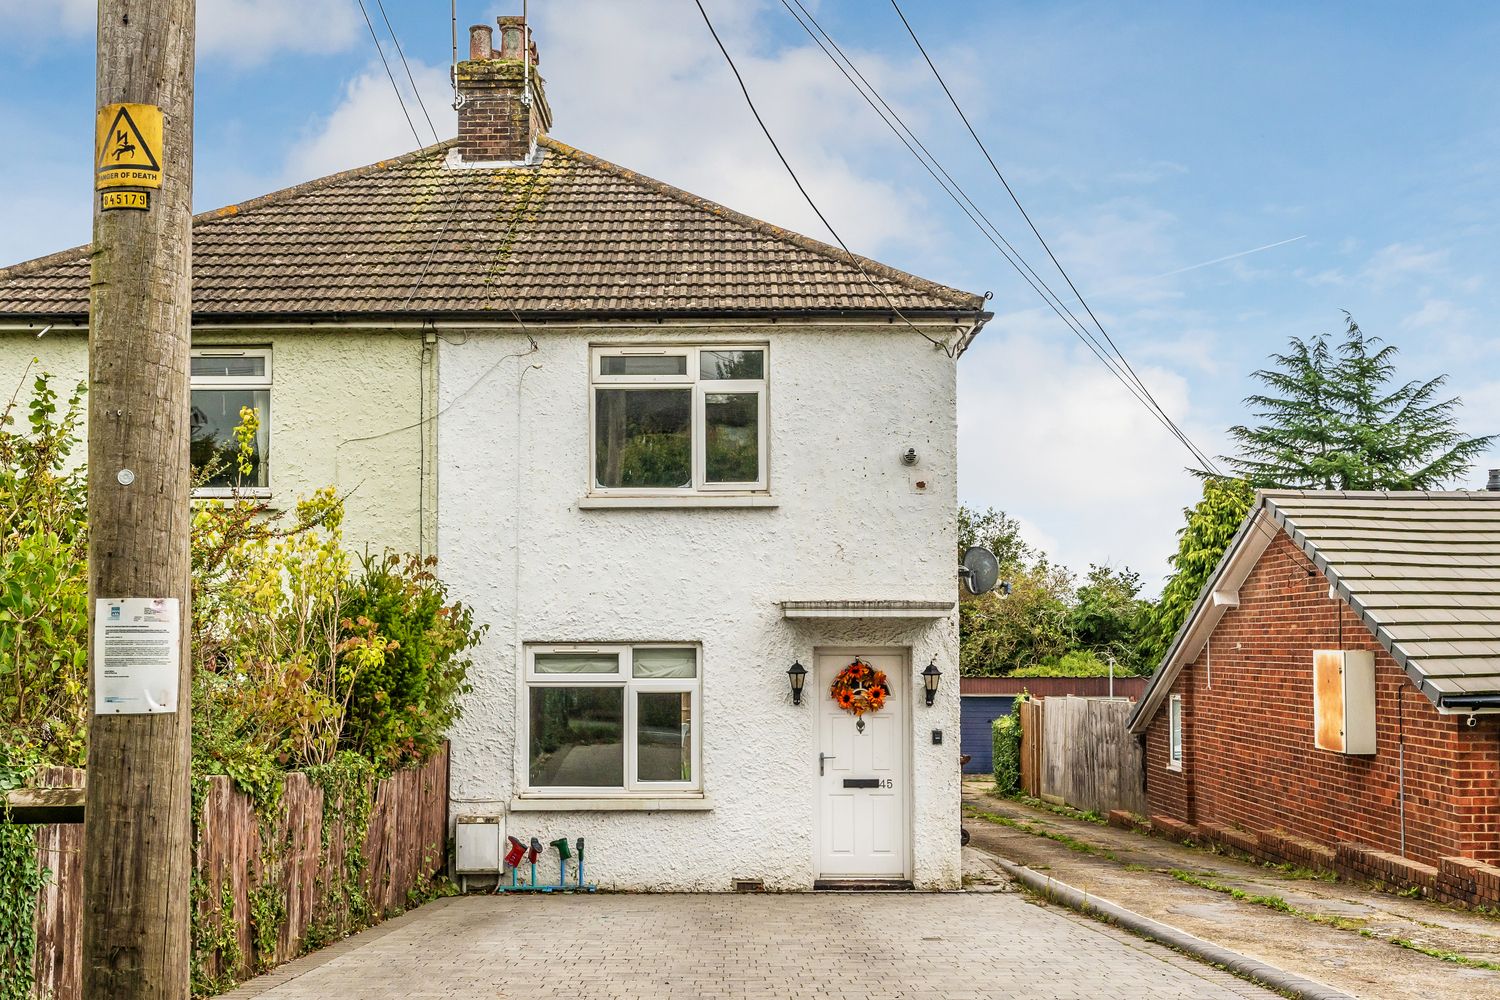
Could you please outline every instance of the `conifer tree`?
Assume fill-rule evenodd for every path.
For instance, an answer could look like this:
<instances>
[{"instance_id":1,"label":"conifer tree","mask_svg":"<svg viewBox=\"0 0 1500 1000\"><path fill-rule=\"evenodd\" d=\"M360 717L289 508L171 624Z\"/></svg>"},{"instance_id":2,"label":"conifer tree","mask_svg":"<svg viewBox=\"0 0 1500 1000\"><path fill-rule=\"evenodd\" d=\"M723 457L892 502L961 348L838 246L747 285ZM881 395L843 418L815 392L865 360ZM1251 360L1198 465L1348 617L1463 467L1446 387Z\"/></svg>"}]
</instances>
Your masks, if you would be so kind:
<instances>
[{"instance_id":1,"label":"conifer tree","mask_svg":"<svg viewBox=\"0 0 1500 1000\"><path fill-rule=\"evenodd\" d=\"M1253 374L1268 390L1245 399L1259 424L1233 426L1229 432L1239 447L1239 455L1224 459L1234 472L1255 487L1358 490L1403 490L1439 488L1463 476L1496 437L1468 438L1456 427L1460 398L1438 398L1448 376L1396 383L1395 346L1365 335L1346 312L1347 329L1343 343L1332 349L1325 334L1306 340L1292 338L1288 352L1271 356L1274 366Z\"/></svg>"}]
</instances>

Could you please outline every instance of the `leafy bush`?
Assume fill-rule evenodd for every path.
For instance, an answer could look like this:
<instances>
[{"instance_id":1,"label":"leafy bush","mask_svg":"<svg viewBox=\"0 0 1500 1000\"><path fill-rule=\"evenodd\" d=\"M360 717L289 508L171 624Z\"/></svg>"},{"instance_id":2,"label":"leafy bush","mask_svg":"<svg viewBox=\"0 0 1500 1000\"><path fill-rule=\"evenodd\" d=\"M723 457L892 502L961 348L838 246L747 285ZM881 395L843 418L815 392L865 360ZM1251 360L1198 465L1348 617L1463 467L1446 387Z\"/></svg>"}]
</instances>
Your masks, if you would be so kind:
<instances>
[{"instance_id":1,"label":"leafy bush","mask_svg":"<svg viewBox=\"0 0 1500 1000\"><path fill-rule=\"evenodd\" d=\"M1164 586L1161 597L1149 614L1143 628L1143 661L1148 672L1153 670L1180 629L1252 505L1255 492L1245 480L1209 478L1204 480L1202 498L1196 505L1183 511L1186 523L1179 533L1179 547L1171 562L1173 573Z\"/></svg>"},{"instance_id":2,"label":"leafy bush","mask_svg":"<svg viewBox=\"0 0 1500 1000\"><path fill-rule=\"evenodd\" d=\"M17 405L14 398L0 412L0 729L0 739L11 753L59 765L80 766L83 761L87 721L87 663L86 482L79 469L68 469L68 459L78 440L84 385L77 386L61 410L47 374L35 377L24 430L15 430Z\"/></svg>"},{"instance_id":3,"label":"leafy bush","mask_svg":"<svg viewBox=\"0 0 1500 1000\"><path fill-rule=\"evenodd\" d=\"M380 557L364 556L360 571L343 592L344 615L366 622L391 644L384 656L354 676L344 726L344 743L380 764L391 766L425 757L435 750L458 714L458 699L471 689L466 680L470 661L464 653L478 644L484 629L475 626L472 609L449 601L446 588L431 570L437 560L387 553Z\"/></svg>"},{"instance_id":4,"label":"leafy bush","mask_svg":"<svg viewBox=\"0 0 1500 1000\"><path fill-rule=\"evenodd\" d=\"M1011 795L1020 791L1021 777L1021 757L1022 725L1020 717L1021 705L1031 698L1024 690L1014 700L1009 713L994 720L992 730L993 773L997 792L1003 795Z\"/></svg>"},{"instance_id":5,"label":"leafy bush","mask_svg":"<svg viewBox=\"0 0 1500 1000\"><path fill-rule=\"evenodd\" d=\"M1054 677L1073 677L1080 678L1107 677L1110 673L1110 665L1091 650L1074 650L1059 658L1013 671L1009 676L1025 678ZM1116 677L1134 676L1137 672L1125 664L1117 662L1113 671Z\"/></svg>"}]
</instances>

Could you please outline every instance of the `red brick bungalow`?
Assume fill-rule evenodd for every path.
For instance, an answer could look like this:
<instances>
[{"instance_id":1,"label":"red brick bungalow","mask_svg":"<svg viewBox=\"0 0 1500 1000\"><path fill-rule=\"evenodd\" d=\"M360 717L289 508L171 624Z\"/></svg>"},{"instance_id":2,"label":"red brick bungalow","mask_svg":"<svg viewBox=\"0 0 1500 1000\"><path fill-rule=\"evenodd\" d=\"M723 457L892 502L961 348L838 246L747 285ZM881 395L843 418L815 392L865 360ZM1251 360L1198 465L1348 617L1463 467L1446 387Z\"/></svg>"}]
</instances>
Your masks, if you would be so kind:
<instances>
[{"instance_id":1,"label":"red brick bungalow","mask_svg":"<svg viewBox=\"0 0 1500 1000\"><path fill-rule=\"evenodd\" d=\"M1468 903L1500 901L1500 857L1500 492L1262 492L1127 723L1146 746L1147 794L1154 827L1179 835L1217 840L1265 858L1292 860L1403 886L1420 884L1431 894Z\"/></svg>"}]
</instances>

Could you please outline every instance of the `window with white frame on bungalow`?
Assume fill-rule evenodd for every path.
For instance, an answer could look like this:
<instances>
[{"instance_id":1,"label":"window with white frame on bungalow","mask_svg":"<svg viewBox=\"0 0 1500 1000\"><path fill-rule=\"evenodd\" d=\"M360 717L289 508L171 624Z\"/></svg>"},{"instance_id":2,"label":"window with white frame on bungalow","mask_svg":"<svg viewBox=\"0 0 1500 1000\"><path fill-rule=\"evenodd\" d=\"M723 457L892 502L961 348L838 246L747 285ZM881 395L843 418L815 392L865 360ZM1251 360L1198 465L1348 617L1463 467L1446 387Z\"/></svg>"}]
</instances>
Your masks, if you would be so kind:
<instances>
[{"instance_id":1,"label":"window with white frame on bungalow","mask_svg":"<svg viewBox=\"0 0 1500 1000\"><path fill-rule=\"evenodd\" d=\"M1168 713L1169 731L1169 768L1181 771L1183 759L1182 697L1174 694L1170 696Z\"/></svg>"},{"instance_id":2,"label":"window with white frame on bungalow","mask_svg":"<svg viewBox=\"0 0 1500 1000\"><path fill-rule=\"evenodd\" d=\"M269 489L270 401L272 381L271 350L223 348L194 349L191 355L191 459L195 474L209 469L208 477L200 484L200 495L222 495L236 489L265 494ZM240 444L235 432L243 423L246 409L256 412L253 452L244 471L240 466Z\"/></svg>"},{"instance_id":3,"label":"window with white frame on bungalow","mask_svg":"<svg viewBox=\"0 0 1500 1000\"><path fill-rule=\"evenodd\" d=\"M700 791L700 732L701 654L697 645L673 643L591 645L539 645L526 647L525 697L522 711L528 791L533 793L587 795L610 793L672 794Z\"/></svg>"},{"instance_id":4,"label":"window with white frame on bungalow","mask_svg":"<svg viewBox=\"0 0 1500 1000\"><path fill-rule=\"evenodd\" d=\"M679 494L764 491L767 487L767 413L768 349L764 346L668 346L595 347L591 352L591 491L600 493Z\"/></svg>"}]
</instances>

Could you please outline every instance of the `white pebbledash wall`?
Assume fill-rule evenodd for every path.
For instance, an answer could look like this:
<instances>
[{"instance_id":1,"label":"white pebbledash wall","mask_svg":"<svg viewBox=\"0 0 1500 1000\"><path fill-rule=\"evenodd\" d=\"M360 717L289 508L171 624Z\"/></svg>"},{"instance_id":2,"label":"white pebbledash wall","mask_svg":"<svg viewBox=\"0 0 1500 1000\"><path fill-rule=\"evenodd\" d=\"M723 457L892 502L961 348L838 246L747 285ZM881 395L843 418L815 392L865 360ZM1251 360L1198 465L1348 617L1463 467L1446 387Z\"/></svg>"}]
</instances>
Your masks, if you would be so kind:
<instances>
[{"instance_id":1,"label":"white pebbledash wall","mask_svg":"<svg viewBox=\"0 0 1500 1000\"><path fill-rule=\"evenodd\" d=\"M504 833L522 838L586 837L588 878L612 889L728 891L734 879L763 879L768 889L809 889L815 877L816 748L813 705L824 696L810 679L802 707L793 707L785 670L797 659L812 670L816 647L853 645L910 647L912 871L918 888L956 888L960 883L959 713L956 614L935 622L782 620L782 600L956 599L956 363L905 327L763 325L735 327L546 328L533 353L524 334L443 331L439 367L439 553L443 578L490 628L476 656L463 716L452 735L451 814L505 816ZM525 643L695 641L703 647L703 801L673 810L516 811L527 762L517 742L520 651ZM589 487L589 347L600 343L768 343L771 508L579 509ZM926 708L918 672L935 656L944 676L934 707ZM899 462L908 446L920 455L914 469ZM945 730L943 746L931 745L932 729Z\"/></svg>"}]
</instances>

